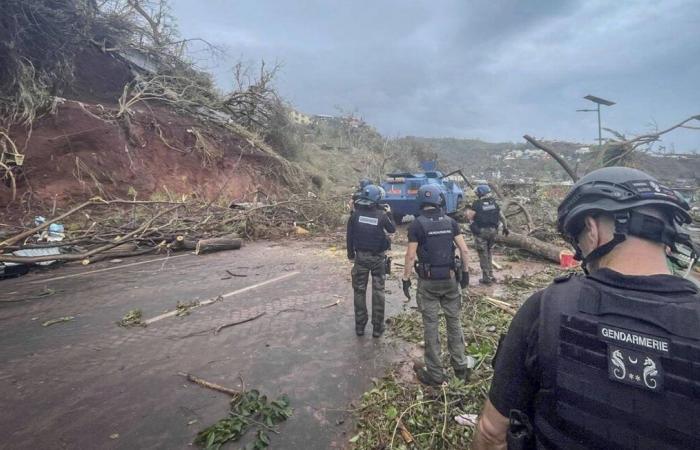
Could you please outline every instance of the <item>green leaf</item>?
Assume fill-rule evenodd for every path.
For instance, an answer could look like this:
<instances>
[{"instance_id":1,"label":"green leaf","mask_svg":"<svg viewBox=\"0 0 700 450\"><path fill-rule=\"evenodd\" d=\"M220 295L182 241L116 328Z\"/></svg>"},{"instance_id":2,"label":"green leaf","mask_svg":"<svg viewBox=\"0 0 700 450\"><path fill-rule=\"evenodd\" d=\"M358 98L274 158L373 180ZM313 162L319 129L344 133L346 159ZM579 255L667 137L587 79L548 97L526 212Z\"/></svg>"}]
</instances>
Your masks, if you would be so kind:
<instances>
[{"instance_id":1,"label":"green leaf","mask_svg":"<svg viewBox=\"0 0 700 450\"><path fill-rule=\"evenodd\" d=\"M206 447L208 448L212 446L216 438L216 433L214 432L210 432L206 443Z\"/></svg>"},{"instance_id":2,"label":"green leaf","mask_svg":"<svg viewBox=\"0 0 700 450\"><path fill-rule=\"evenodd\" d=\"M398 415L398 413L397 409L393 406L389 406L386 410L385 414L387 418L391 420L395 419Z\"/></svg>"}]
</instances>

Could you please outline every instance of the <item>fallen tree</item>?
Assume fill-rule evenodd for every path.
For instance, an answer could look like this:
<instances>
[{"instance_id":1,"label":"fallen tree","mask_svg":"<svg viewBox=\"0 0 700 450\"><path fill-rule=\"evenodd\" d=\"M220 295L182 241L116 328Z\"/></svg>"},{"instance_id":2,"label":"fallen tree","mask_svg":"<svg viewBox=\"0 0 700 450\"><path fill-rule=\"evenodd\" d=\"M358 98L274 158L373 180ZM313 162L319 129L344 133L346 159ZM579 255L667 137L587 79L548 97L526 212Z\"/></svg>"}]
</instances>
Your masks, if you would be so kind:
<instances>
[{"instance_id":1,"label":"fallen tree","mask_svg":"<svg viewBox=\"0 0 700 450\"><path fill-rule=\"evenodd\" d=\"M193 201L169 202L114 200L109 201L96 197L34 227L28 227L0 242L0 262L31 264L49 261L81 261L84 265L108 258L137 256L149 253L194 250L198 254L216 251L240 249L243 238L253 239L288 236L301 224L307 229L327 231L340 225L344 207L344 196L321 199L292 196L288 199L245 209L234 209L218 205ZM41 233L53 223L64 223L66 231L63 242L38 242ZM35 248L59 248L60 254L33 256L15 255L15 251Z\"/></svg>"},{"instance_id":2,"label":"fallen tree","mask_svg":"<svg viewBox=\"0 0 700 450\"><path fill-rule=\"evenodd\" d=\"M513 232L510 232L508 236L498 234L495 242L509 246L522 249L528 252L554 262L559 263L560 261L560 253L563 249L555 245L550 244L533 237Z\"/></svg>"}]
</instances>

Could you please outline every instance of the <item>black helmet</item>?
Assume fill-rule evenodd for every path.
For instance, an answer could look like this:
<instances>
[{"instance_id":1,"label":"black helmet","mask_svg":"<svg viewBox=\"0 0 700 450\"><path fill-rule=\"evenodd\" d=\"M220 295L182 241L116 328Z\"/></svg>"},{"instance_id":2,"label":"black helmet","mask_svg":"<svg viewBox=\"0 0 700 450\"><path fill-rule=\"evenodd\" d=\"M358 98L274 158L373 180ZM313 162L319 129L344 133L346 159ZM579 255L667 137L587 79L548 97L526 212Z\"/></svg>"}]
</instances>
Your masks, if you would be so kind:
<instances>
[{"instance_id":1,"label":"black helmet","mask_svg":"<svg viewBox=\"0 0 700 450\"><path fill-rule=\"evenodd\" d=\"M439 207L443 206L444 202L444 196L441 190L437 185L433 184L425 184L420 187L417 193L416 197L419 202L420 206L428 205L432 206Z\"/></svg>"},{"instance_id":2,"label":"black helmet","mask_svg":"<svg viewBox=\"0 0 700 450\"><path fill-rule=\"evenodd\" d=\"M691 222L688 204L672 190L662 185L654 178L640 170L623 167L609 167L596 170L588 174L575 183L558 208L558 230L576 248L576 258L583 261L584 271L588 260L599 258L608 253L617 245L624 241L628 234L665 244L675 249L677 244L682 244L693 248L688 235L681 232L677 226ZM595 249L584 258L576 240L584 226L584 216L607 212L614 217L615 227L613 239L607 243ZM667 220L663 220L634 210L645 206L650 206L663 212Z\"/></svg>"},{"instance_id":3,"label":"black helmet","mask_svg":"<svg viewBox=\"0 0 700 450\"><path fill-rule=\"evenodd\" d=\"M558 231L569 239L575 239L582 230L583 226L583 219L586 215L604 212L612 214L629 210L643 206L652 206L666 212L668 218L678 224L690 223L689 207L686 201L681 198L672 190L658 182L655 178L640 170L624 167L609 167L599 169L589 173L576 182L558 208Z\"/></svg>"}]
</instances>

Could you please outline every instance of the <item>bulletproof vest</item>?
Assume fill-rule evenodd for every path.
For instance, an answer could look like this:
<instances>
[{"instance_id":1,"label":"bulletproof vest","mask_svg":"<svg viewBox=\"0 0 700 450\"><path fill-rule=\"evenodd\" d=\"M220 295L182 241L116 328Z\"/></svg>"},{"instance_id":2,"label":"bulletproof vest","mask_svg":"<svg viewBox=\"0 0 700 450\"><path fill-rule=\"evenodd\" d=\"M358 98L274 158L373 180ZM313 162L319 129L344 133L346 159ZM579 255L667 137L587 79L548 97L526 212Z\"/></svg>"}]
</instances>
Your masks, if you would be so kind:
<instances>
[{"instance_id":1,"label":"bulletproof vest","mask_svg":"<svg viewBox=\"0 0 700 450\"><path fill-rule=\"evenodd\" d=\"M355 250L375 252L380 252L385 251L388 247L388 241L382 225L382 221L385 211L376 209L377 208L358 207L353 214L353 229L355 246Z\"/></svg>"},{"instance_id":2,"label":"bulletproof vest","mask_svg":"<svg viewBox=\"0 0 700 450\"><path fill-rule=\"evenodd\" d=\"M450 279L450 271L454 269L455 250L454 241L454 236L451 219L445 215L441 215L433 217L428 217L421 215L416 219L422 228L426 239L418 244L418 262L417 269L420 277L426 279Z\"/></svg>"},{"instance_id":3,"label":"bulletproof vest","mask_svg":"<svg viewBox=\"0 0 700 450\"><path fill-rule=\"evenodd\" d=\"M543 294L540 313L538 359L542 374L542 384L535 400L534 425L538 448L587 449L700 449L700 295L687 293L653 293L613 288L583 277L574 277L569 280L553 284Z\"/></svg>"},{"instance_id":4,"label":"bulletproof vest","mask_svg":"<svg viewBox=\"0 0 700 450\"><path fill-rule=\"evenodd\" d=\"M498 227L500 208L499 206L494 198L483 198L477 200L475 203L475 213L474 220L479 228L492 227Z\"/></svg>"}]
</instances>

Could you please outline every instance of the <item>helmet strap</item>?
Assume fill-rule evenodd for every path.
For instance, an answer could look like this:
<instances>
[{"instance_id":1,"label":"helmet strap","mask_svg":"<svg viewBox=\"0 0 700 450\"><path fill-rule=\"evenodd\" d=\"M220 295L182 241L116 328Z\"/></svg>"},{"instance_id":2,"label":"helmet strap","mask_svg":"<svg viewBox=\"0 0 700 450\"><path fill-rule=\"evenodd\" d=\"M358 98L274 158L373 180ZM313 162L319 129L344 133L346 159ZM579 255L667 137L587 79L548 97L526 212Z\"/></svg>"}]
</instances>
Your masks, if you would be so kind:
<instances>
[{"instance_id":1,"label":"helmet strap","mask_svg":"<svg viewBox=\"0 0 700 450\"><path fill-rule=\"evenodd\" d=\"M588 274L587 265L591 261L602 257L610 252L618 245L626 240L626 236L629 235L656 242L662 243L674 248L677 241L683 242L683 234L678 232L675 227L656 217L632 210L617 213L614 215L615 227L614 235L612 240L590 252L587 256L583 257L580 247L576 244L576 259L581 260L584 272Z\"/></svg>"}]
</instances>

